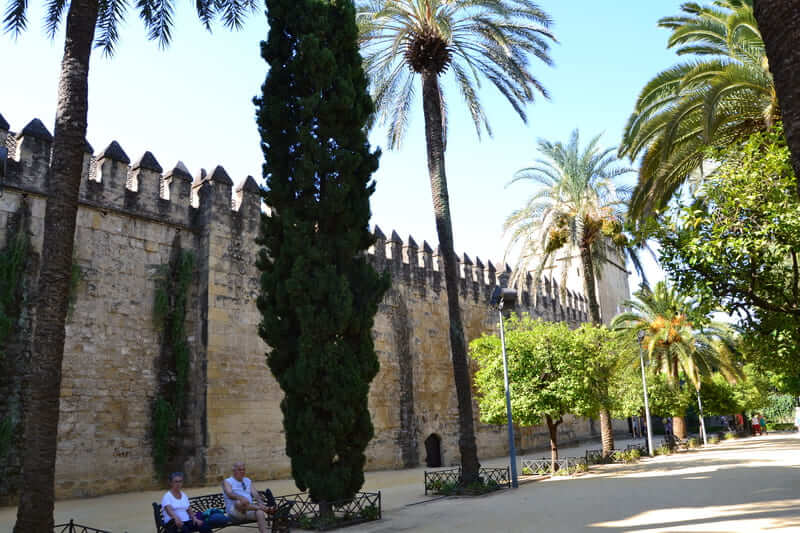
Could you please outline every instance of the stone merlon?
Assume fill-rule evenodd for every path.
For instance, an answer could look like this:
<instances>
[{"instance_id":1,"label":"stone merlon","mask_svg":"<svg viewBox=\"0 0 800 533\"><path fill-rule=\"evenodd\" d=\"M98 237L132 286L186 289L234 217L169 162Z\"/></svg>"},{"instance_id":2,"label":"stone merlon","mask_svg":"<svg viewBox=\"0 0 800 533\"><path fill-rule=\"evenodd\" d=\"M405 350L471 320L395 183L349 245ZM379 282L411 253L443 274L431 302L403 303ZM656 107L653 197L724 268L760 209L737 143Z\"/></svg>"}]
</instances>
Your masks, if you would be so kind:
<instances>
[{"instance_id":1,"label":"stone merlon","mask_svg":"<svg viewBox=\"0 0 800 533\"><path fill-rule=\"evenodd\" d=\"M150 151L146 151L136 163L132 166L132 170L142 169L151 170L158 173L162 173L163 169L154 156Z\"/></svg>"},{"instance_id":2,"label":"stone merlon","mask_svg":"<svg viewBox=\"0 0 800 533\"><path fill-rule=\"evenodd\" d=\"M37 118L35 118L29 122L17 136L18 140L24 137L32 137L47 141L52 141L52 135L42 122Z\"/></svg>"},{"instance_id":3,"label":"stone merlon","mask_svg":"<svg viewBox=\"0 0 800 533\"><path fill-rule=\"evenodd\" d=\"M98 162L104 159L109 159L118 162L128 164L130 163L130 159L117 141L112 141L97 157Z\"/></svg>"}]
</instances>

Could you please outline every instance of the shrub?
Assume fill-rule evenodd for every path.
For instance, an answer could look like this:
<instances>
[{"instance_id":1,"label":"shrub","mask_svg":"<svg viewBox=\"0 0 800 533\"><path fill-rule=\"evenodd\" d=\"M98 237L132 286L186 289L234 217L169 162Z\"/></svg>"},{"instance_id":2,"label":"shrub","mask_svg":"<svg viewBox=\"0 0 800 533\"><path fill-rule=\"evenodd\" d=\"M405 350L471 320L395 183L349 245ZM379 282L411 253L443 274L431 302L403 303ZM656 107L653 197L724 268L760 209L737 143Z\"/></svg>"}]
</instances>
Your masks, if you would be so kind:
<instances>
[{"instance_id":1,"label":"shrub","mask_svg":"<svg viewBox=\"0 0 800 533\"><path fill-rule=\"evenodd\" d=\"M670 447L664 443L655 450L656 455L671 455L672 451Z\"/></svg>"},{"instance_id":2,"label":"shrub","mask_svg":"<svg viewBox=\"0 0 800 533\"><path fill-rule=\"evenodd\" d=\"M717 436L713 436L708 439L708 440L710 444L717 444L720 442L720 438Z\"/></svg>"},{"instance_id":3,"label":"shrub","mask_svg":"<svg viewBox=\"0 0 800 533\"><path fill-rule=\"evenodd\" d=\"M699 445L698 439L693 437L689 438L687 444L688 448L697 448Z\"/></svg>"},{"instance_id":4,"label":"shrub","mask_svg":"<svg viewBox=\"0 0 800 533\"><path fill-rule=\"evenodd\" d=\"M526 467L523 467L522 470L522 475L532 475L533 473L533 472L530 468Z\"/></svg>"},{"instance_id":5,"label":"shrub","mask_svg":"<svg viewBox=\"0 0 800 533\"><path fill-rule=\"evenodd\" d=\"M724 439L727 440L732 440L737 438L736 434L732 432L726 432L724 435Z\"/></svg>"}]
</instances>

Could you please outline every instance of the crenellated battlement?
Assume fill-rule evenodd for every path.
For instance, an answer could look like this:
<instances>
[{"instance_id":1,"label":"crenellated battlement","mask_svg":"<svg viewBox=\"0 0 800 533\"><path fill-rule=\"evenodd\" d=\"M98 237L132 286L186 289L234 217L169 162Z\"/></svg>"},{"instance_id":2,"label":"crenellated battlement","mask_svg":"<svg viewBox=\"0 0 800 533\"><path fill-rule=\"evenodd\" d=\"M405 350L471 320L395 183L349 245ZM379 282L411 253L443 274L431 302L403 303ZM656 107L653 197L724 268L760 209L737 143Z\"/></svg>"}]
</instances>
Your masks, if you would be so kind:
<instances>
[{"instance_id":1,"label":"crenellated battlement","mask_svg":"<svg viewBox=\"0 0 800 533\"><path fill-rule=\"evenodd\" d=\"M404 241L395 230L388 238L377 224L373 231L376 242L368 251L368 258L378 271L389 270L394 281L401 281L411 285L423 294L429 289L437 293L445 289L444 265L439 248L435 250L424 240L421 247L411 235ZM588 318L588 306L584 296L568 289L562 290L556 280L542 275L537 288L533 284L533 278L529 272L521 292L521 300L518 308L530 311L532 315L573 322L585 322ZM457 256L459 267L459 295L462 300L471 300L475 302L487 302L495 286L507 287L512 270L508 264L502 265L500 272L491 260L484 263L477 255L474 261L465 253Z\"/></svg>"},{"instance_id":2,"label":"crenellated battlement","mask_svg":"<svg viewBox=\"0 0 800 533\"><path fill-rule=\"evenodd\" d=\"M211 220L231 224L232 228L242 228L235 218L250 218L259 212L261 203L259 186L250 175L234 188L233 181L222 166L217 166L209 175L201 168L194 180L183 162L178 161L172 169L165 171L152 152L146 151L133 163L118 141L112 141L98 154L86 141L79 197L80 205L103 210L110 210L154 220L181 227L195 229ZM8 148L4 166L0 161L0 177L3 187L15 188L25 193L48 195L53 136L39 119L34 119L18 132L11 131L9 125L0 114L0 145Z\"/></svg>"},{"instance_id":3,"label":"crenellated battlement","mask_svg":"<svg viewBox=\"0 0 800 533\"><path fill-rule=\"evenodd\" d=\"M237 187L222 166L217 166L210 173L200 168L193 177L187 167L179 160L171 170L164 171L153 152L147 151L133 163L118 141L112 141L96 155L91 145L86 141L79 200L82 205L102 210L112 210L133 216L138 216L197 231L212 222L229 226L233 234L239 233L245 225L252 232L257 231L257 215L261 209L260 188L252 176L248 176ZM404 241L395 230L388 238L377 225L374 229L375 244L368 252L369 259L378 271L389 270L394 280L411 285L422 294L431 291L438 294L445 288L444 267L439 249L434 250L425 240L420 246L411 235ZM1 186L17 188L24 192L48 195L49 169L53 137L39 119L32 120L18 133L11 132L8 125L0 114L0 144L8 147L8 162ZM588 310L584 296L568 289L562 290L555 279L544 276L535 287L530 273L521 292L520 306L535 315L578 323L587 320ZM512 269L506 264L499 269L491 262L463 254L458 256L460 298L485 303L496 285L507 286Z\"/></svg>"}]
</instances>

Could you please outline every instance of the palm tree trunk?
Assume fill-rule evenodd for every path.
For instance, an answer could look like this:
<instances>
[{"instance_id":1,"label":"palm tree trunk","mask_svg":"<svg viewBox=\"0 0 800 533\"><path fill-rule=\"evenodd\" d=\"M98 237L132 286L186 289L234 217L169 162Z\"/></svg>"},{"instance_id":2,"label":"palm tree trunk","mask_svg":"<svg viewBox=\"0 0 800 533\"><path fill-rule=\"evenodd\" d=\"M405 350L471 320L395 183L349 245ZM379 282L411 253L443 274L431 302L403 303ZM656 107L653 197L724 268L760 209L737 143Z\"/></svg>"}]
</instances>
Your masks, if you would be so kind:
<instances>
[{"instance_id":1,"label":"palm tree trunk","mask_svg":"<svg viewBox=\"0 0 800 533\"><path fill-rule=\"evenodd\" d=\"M557 431L558 425L564 420L560 417L558 421L554 421L550 415L545 415L545 417L549 433L551 450L551 473L556 473L556 462L558 459Z\"/></svg>"},{"instance_id":2,"label":"palm tree trunk","mask_svg":"<svg viewBox=\"0 0 800 533\"><path fill-rule=\"evenodd\" d=\"M32 351L32 365L28 376L29 384L24 406L24 448L22 464L22 487L14 533L44 533L53 531L54 479L57 444L61 375L69 287L79 188L87 124L89 60L98 12L97 0L72 0L68 11L64 52L61 67L49 191L44 223L43 259L39 274Z\"/></svg>"},{"instance_id":3,"label":"palm tree trunk","mask_svg":"<svg viewBox=\"0 0 800 533\"><path fill-rule=\"evenodd\" d=\"M754 12L765 44L770 70L773 76L788 145L792 154L792 161L797 183L797 190L800 197L800 0L757 0L754 5Z\"/></svg>"},{"instance_id":4,"label":"palm tree trunk","mask_svg":"<svg viewBox=\"0 0 800 533\"><path fill-rule=\"evenodd\" d=\"M673 433L676 438L682 440L686 438L687 434L687 430L685 416L673 416Z\"/></svg>"},{"instance_id":5,"label":"palm tree trunk","mask_svg":"<svg viewBox=\"0 0 800 533\"><path fill-rule=\"evenodd\" d=\"M593 260L589 243L583 243L580 249L581 259L583 270L584 287L588 301L589 313L590 318L593 324L599 326L601 323L600 309L595 288L595 277Z\"/></svg>"},{"instance_id":6,"label":"palm tree trunk","mask_svg":"<svg viewBox=\"0 0 800 533\"><path fill-rule=\"evenodd\" d=\"M672 430L673 436L679 439L685 439L687 435L687 431L685 418L682 414L681 416L673 416L673 426ZM670 382L676 387L680 388L679 375L678 360L676 356L672 355L669 361L669 376Z\"/></svg>"},{"instance_id":7,"label":"palm tree trunk","mask_svg":"<svg viewBox=\"0 0 800 533\"><path fill-rule=\"evenodd\" d=\"M594 325L598 326L602 324L599 305L595 288L595 278L593 258L592 259L590 244L584 242L580 249L583 274L584 288L588 302L590 318ZM601 433L602 449L603 457L608 457L611 453L614 447L614 440L610 414L606 408L600 410Z\"/></svg>"},{"instance_id":8,"label":"palm tree trunk","mask_svg":"<svg viewBox=\"0 0 800 533\"><path fill-rule=\"evenodd\" d=\"M599 415L601 426L602 453L604 458L610 456L614 448L614 443L613 428L609 409L603 408L599 410Z\"/></svg>"},{"instance_id":9,"label":"palm tree trunk","mask_svg":"<svg viewBox=\"0 0 800 533\"><path fill-rule=\"evenodd\" d=\"M480 466L478 460L474 426L470 375L468 366L466 344L463 329L459 303L458 290L459 271L453 244L452 226L445 170L444 151L443 121L437 73L424 71L421 73L428 165L439 246L443 257L450 326L449 333L459 416L459 449L461 457L462 478L465 485L477 480Z\"/></svg>"}]
</instances>

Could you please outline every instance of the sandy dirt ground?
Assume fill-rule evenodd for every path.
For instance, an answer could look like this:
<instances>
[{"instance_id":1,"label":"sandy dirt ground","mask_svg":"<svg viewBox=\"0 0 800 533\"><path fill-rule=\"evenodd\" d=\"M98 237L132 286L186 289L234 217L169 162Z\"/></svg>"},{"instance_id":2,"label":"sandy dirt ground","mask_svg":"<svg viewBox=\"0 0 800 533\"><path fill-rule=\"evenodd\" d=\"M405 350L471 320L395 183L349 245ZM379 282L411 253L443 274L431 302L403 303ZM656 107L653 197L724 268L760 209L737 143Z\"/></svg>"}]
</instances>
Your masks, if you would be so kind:
<instances>
[{"instance_id":1,"label":"sandy dirt ground","mask_svg":"<svg viewBox=\"0 0 800 533\"><path fill-rule=\"evenodd\" d=\"M475 498L437 498L423 495L423 468L368 473L364 490L382 492L383 520L345 528L343 532L385 533L407 531L450 532L573 532L577 531L654 533L659 532L746 532L763 531L800 532L800 437L796 434L778 434L724 442L701 450L644 460L637 464L594 466L589 473L567 479L559 478L521 483L520 488ZM163 490L77 500L58 501L56 505L56 523L74 518L77 522L122 533L154 533L151 502L161 499ZM258 488L270 487L276 495L297 492L291 479L255 483ZM15 508L0 508L0 531L11 531L15 514ZM586 447L595 448L598 443L589 443L561 451L564 456L582 455ZM192 488L185 490L190 496L219 491L218 484L208 488ZM483 462L487 467L508 464L507 457ZM255 529L227 528L226 533L252 533ZM623 449L627 441L620 441L616 446Z\"/></svg>"}]
</instances>

